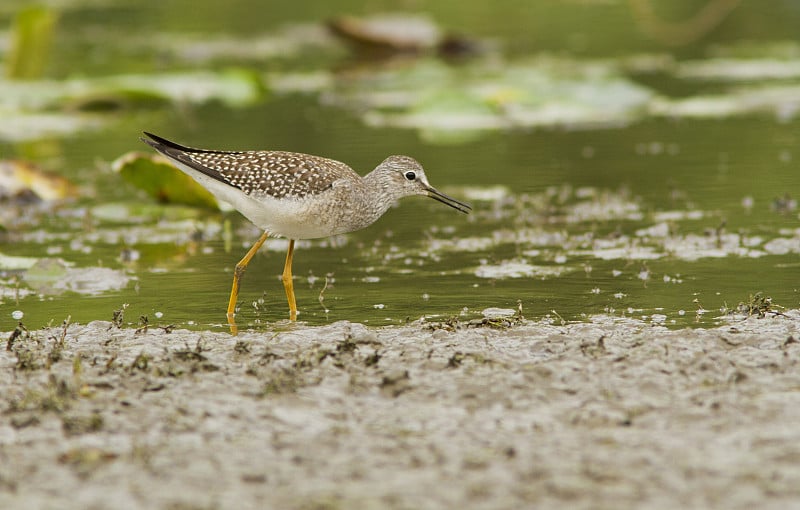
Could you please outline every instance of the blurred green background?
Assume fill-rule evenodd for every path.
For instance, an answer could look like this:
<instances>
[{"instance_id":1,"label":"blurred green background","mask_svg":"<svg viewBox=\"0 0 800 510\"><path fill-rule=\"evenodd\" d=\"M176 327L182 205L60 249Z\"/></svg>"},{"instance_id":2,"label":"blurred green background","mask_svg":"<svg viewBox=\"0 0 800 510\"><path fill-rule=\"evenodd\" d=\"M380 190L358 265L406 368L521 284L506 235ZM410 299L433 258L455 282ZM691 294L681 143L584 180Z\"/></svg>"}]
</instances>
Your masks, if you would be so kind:
<instances>
[{"instance_id":1,"label":"blurred green background","mask_svg":"<svg viewBox=\"0 0 800 510\"><path fill-rule=\"evenodd\" d=\"M520 302L527 318L561 321L630 316L672 326L708 326L759 291L788 309L798 307L800 224L796 208L800 97L800 4L796 2L709 1L605 0L381 2L189 2L65 1L37 4L11 0L0 5L0 156L5 184L69 182L72 196L45 201L17 191L4 192L0 222L0 329L13 329L20 311L28 328L64 320L107 320L126 303L125 320L208 328L223 324L232 268L259 233L237 214L160 203L112 169L112 162L130 151L148 151L137 139L143 129L192 146L226 149L281 149L339 158L364 175L389 154L410 154L422 162L433 185L474 204L475 212L466 218L430 200L407 199L367 230L338 238L301 243L294 259L300 319L315 325L344 319L382 326L420 318L477 317L487 308L516 309ZM279 275L286 243L271 241L250 266L241 291L240 324L261 327L288 317ZM392 47L408 39L414 49Z\"/></svg>"}]
</instances>

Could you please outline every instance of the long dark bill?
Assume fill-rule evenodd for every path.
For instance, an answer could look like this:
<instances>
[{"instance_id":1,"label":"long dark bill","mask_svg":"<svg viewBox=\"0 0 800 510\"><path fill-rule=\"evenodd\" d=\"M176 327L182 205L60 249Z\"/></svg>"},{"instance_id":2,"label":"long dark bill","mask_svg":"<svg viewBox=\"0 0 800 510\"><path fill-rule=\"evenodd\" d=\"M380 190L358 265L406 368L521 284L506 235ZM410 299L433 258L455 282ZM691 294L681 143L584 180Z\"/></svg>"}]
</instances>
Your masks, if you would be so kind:
<instances>
[{"instance_id":1,"label":"long dark bill","mask_svg":"<svg viewBox=\"0 0 800 510\"><path fill-rule=\"evenodd\" d=\"M467 214L472 210L472 207L468 204L444 194L432 187L427 187L428 196L461 212Z\"/></svg>"}]
</instances>

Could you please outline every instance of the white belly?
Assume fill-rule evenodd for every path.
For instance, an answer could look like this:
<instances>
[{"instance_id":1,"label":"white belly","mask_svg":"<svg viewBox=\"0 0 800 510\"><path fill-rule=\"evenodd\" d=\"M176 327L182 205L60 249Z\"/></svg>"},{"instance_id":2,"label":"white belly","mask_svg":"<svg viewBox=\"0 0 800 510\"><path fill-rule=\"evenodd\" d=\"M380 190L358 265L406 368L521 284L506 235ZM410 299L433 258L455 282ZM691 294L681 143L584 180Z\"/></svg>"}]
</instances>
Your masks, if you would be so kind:
<instances>
[{"instance_id":1,"label":"white belly","mask_svg":"<svg viewBox=\"0 0 800 510\"><path fill-rule=\"evenodd\" d=\"M271 235L285 237L291 239L310 239L330 236L339 233L331 229L322 218L312 213L310 204L290 198L284 199L277 199L266 196L253 197L246 194L239 189L208 176L196 170L170 158L173 164L200 184L219 200L228 203L258 227Z\"/></svg>"}]
</instances>

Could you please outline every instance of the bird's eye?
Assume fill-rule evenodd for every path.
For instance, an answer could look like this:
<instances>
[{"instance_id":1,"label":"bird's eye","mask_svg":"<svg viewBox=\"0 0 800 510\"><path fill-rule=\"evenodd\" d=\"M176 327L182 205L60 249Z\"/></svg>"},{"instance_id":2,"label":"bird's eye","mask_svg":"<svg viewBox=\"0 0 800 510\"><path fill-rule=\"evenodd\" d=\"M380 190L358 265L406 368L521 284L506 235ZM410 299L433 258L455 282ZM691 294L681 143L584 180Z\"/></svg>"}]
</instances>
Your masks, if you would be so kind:
<instances>
[{"instance_id":1,"label":"bird's eye","mask_svg":"<svg viewBox=\"0 0 800 510\"><path fill-rule=\"evenodd\" d=\"M405 173L405 178L410 181L414 181L416 179L416 175L415 172L411 171L409 171Z\"/></svg>"}]
</instances>

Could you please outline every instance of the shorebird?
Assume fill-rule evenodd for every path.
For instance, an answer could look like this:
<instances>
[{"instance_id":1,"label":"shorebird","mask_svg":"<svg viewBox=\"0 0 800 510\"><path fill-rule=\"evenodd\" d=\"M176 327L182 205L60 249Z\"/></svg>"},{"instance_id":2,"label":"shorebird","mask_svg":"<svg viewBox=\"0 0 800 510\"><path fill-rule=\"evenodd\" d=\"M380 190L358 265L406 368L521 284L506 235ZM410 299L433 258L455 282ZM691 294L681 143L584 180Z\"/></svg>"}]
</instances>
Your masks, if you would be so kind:
<instances>
[{"instance_id":1,"label":"shorebird","mask_svg":"<svg viewBox=\"0 0 800 510\"><path fill-rule=\"evenodd\" d=\"M282 277L290 311L290 320L296 320L297 310L292 279L292 263L295 240L319 238L355 231L369 226L382 216L395 201L404 197L416 195L428 196L463 213L469 213L471 206L440 192L430 185L421 164L409 156L395 155L388 157L363 178L345 163L309 154L280 151L232 151L210 150L186 147L145 131L142 140L170 160L172 164L209 190L217 199L228 203L264 232L235 267L232 287L227 310L227 319L232 333L236 335L235 312L241 278L250 261L269 236L288 237L289 244Z\"/></svg>"}]
</instances>

